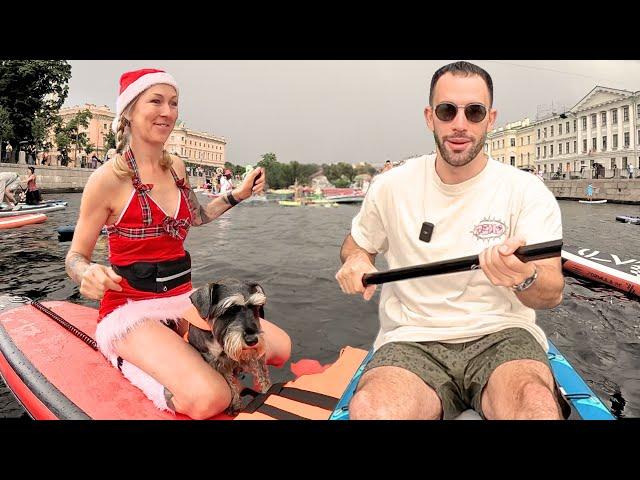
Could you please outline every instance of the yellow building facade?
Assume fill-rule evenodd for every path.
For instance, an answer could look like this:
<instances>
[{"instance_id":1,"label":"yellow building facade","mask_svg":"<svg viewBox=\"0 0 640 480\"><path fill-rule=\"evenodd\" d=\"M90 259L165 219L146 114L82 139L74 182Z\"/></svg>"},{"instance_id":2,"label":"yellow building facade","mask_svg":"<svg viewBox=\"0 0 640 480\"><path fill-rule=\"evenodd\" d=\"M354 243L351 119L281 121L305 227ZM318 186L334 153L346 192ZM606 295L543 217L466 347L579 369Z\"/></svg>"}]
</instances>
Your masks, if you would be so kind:
<instances>
[{"instance_id":1,"label":"yellow building facade","mask_svg":"<svg viewBox=\"0 0 640 480\"><path fill-rule=\"evenodd\" d=\"M496 128L488 133L485 145L485 152L498 161L514 166L518 168L533 169L535 161L534 153L535 151L535 141L533 137L533 128L528 117L520 121L510 123L502 127Z\"/></svg>"},{"instance_id":2,"label":"yellow building facade","mask_svg":"<svg viewBox=\"0 0 640 480\"><path fill-rule=\"evenodd\" d=\"M211 134L194 130L186 127L184 122L179 123L174 128L165 144L165 149L170 153L174 154L191 163L204 166L223 167L226 161L226 156L225 152L227 143L225 138Z\"/></svg>"}]
</instances>

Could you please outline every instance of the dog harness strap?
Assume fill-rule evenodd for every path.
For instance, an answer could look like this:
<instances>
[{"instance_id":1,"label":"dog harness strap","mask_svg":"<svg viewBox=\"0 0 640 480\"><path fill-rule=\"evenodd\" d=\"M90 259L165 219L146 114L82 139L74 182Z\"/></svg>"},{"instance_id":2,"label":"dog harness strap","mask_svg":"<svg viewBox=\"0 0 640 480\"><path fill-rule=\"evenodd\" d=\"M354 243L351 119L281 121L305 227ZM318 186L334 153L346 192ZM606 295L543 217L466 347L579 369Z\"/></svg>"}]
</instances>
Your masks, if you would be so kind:
<instances>
[{"instance_id":1,"label":"dog harness strap","mask_svg":"<svg viewBox=\"0 0 640 480\"><path fill-rule=\"evenodd\" d=\"M248 413L260 412L279 420L284 419L307 419L307 418L285 411L271 405L266 404L265 402L269 396L274 395L317 407L321 408L325 410L333 411L339 401L338 398L308 390L304 390L293 387L286 387L284 383L276 383L271 386L267 392L255 394L253 400L249 402L241 412ZM244 389L242 395L246 395L245 391L250 389Z\"/></svg>"},{"instance_id":2,"label":"dog harness strap","mask_svg":"<svg viewBox=\"0 0 640 480\"><path fill-rule=\"evenodd\" d=\"M303 417L270 405L264 404L255 411L260 412L273 418L279 420L310 420L309 418Z\"/></svg>"},{"instance_id":3,"label":"dog harness strap","mask_svg":"<svg viewBox=\"0 0 640 480\"><path fill-rule=\"evenodd\" d=\"M279 396L311 405L324 409L333 411L338 403L339 399L331 396L311 391L298 389L293 387L285 387L279 392Z\"/></svg>"}]
</instances>

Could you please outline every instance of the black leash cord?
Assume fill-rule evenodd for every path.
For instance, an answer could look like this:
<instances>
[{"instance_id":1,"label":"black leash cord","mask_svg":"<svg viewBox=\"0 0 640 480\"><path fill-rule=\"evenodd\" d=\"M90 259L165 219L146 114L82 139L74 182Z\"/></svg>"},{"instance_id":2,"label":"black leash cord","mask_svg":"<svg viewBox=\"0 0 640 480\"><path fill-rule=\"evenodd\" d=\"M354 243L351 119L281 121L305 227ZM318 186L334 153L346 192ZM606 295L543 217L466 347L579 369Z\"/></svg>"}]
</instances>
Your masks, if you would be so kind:
<instances>
[{"instance_id":1,"label":"black leash cord","mask_svg":"<svg viewBox=\"0 0 640 480\"><path fill-rule=\"evenodd\" d=\"M30 304L54 320L66 329L79 338L92 348L97 351L98 347L96 341L88 335L80 330L76 327L65 320L53 311L46 307L36 300L32 300Z\"/></svg>"}]
</instances>

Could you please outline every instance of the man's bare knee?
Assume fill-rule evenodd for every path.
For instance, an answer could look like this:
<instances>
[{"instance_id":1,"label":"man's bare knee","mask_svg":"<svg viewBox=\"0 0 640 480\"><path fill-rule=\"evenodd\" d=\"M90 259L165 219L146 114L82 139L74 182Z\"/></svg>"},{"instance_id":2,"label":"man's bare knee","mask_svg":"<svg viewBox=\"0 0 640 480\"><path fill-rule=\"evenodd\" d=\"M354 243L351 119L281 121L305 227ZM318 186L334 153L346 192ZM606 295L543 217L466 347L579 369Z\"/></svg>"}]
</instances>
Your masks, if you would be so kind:
<instances>
[{"instance_id":1,"label":"man's bare knee","mask_svg":"<svg viewBox=\"0 0 640 480\"><path fill-rule=\"evenodd\" d=\"M435 391L425 384L417 375L398 367L379 367L365 373L356 392L349 405L350 419L435 419L440 418L442 410L440 400Z\"/></svg>"},{"instance_id":2,"label":"man's bare knee","mask_svg":"<svg viewBox=\"0 0 640 480\"><path fill-rule=\"evenodd\" d=\"M561 419L562 417L558 403L554 393L550 388L538 379L532 379L522 384L517 396L518 400L515 413L515 419Z\"/></svg>"}]
</instances>

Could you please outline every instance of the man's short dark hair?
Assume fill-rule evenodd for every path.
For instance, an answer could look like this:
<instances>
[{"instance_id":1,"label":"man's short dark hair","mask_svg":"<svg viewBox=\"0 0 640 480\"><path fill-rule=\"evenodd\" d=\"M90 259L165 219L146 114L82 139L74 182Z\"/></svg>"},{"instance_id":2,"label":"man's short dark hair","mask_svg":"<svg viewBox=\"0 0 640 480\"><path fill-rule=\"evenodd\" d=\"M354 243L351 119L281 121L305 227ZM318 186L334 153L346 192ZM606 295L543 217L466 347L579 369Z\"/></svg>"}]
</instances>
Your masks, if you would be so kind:
<instances>
[{"instance_id":1,"label":"man's short dark hair","mask_svg":"<svg viewBox=\"0 0 640 480\"><path fill-rule=\"evenodd\" d=\"M431 81L429 97L429 104L432 105L435 86L440 77L447 73L452 73L453 75L464 76L478 75L484 80L489 90L490 102L490 107L492 106L493 98L493 83L490 75L485 70L478 66L465 61L459 61L444 66L437 70L434 74Z\"/></svg>"}]
</instances>

